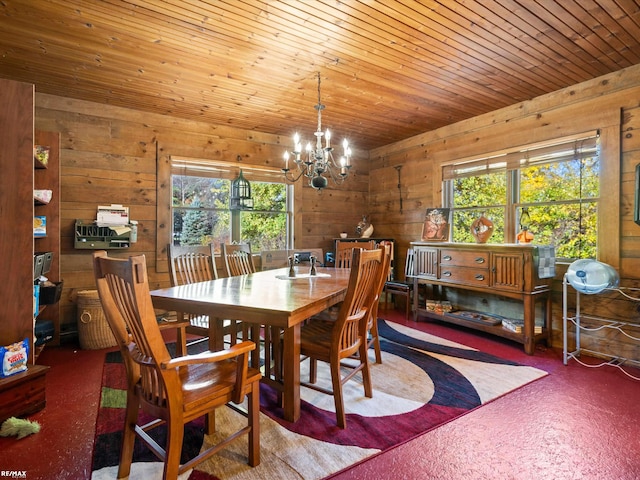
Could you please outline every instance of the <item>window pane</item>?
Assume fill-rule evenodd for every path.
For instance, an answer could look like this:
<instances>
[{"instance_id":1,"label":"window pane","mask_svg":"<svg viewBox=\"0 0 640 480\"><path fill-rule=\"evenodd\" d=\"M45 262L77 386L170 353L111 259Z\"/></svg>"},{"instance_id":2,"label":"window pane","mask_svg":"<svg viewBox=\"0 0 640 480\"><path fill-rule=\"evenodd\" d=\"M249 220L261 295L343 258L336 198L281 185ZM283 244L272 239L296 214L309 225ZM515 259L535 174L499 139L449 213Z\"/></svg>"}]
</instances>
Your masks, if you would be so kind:
<instances>
[{"instance_id":1,"label":"window pane","mask_svg":"<svg viewBox=\"0 0 640 480\"><path fill-rule=\"evenodd\" d=\"M506 204L506 172L481 175L474 177L470 177L458 178L454 180L453 189L453 208L459 208L470 207L502 205Z\"/></svg>"},{"instance_id":2,"label":"window pane","mask_svg":"<svg viewBox=\"0 0 640 480\"><path fill-rule=\"evenodd\" d=\"M275 213L261 212L241 211L241 237L243 242L250 242L253 252L258 252L264 250L273 250L286 249L286 219L287 221L286 213Z\"/></svg>"},{"instance_id":3,"label":"window pane","mask_svg":"<svg viewBox=\"0 0 640 480\"><path fill-rule=\"evenodd\" d=\"M172 175L172 188L173 206L179 207L184 206L195 206L206 208L228 208L229 203L230 181L224 179L203 177ZM193 205L193 202L198 202L197 205Z\"/></svg>"},{"instance_id":4,"label":"window pane","mask_svg":"<svg viewBox=\"0 0 640 480\"><path fill-rule=\"evenodd\" d=\"M569 259L582 258L596 258L597 246L597 204L593 202L576 203L528 207L531 220L529 229L535 236L534 243L539 244L554 245L556 249L556 257Z\"/></svg>"},{"instance_id":5,"label":"window pane","mask_svg":"<svg viewBox=\"0 0 640 480\"><path fill-rule=\"evenodd\" d=\"M286 185L281 183L273 183L251 182L252 195L254 202L254 210L267 211L275 211L286 212Z\"/></svg>"},{"instance_id":6,"label":"window pane","mask_svg":"<svg viewBox=\"0 0 640 480\"><path fill-rule=\"evenodd\" d=\"M496 173L480 175L475 177L468 177L458 178L453 181L453 242L476 242L471 233L471 224L482 215L494 222L494 231L488 242L495 243L504 243L504 226L507 184L507 175L504 171Z\"/></svg>"},{"instance_id":7,"label":"window pane","mask_svg":"<svg viewBox=\"0 0 640 480\"><path fill-rule=\"evenodd\" d=\"M212 242L218 247L221 243L228 243L230 238L230 215L228 211L217 211L173 208L173 241L175 245L206 245Z\"/></svg>"},{"instance_id":8,"label":"window pane","mask_svg":"<svg viewBox=\"0 0 640 480\"><path fill-rule=\"evenodd\" d=\"M597 157L580 160L574 160L524 168L520 170L520 203L526 203L567 200L575 200L581 198L597 198L599 194L599 164Z\"/></svg>"},{"instance_id":9,"label":"window pane","mask_svg":"<svg viewBox=\"0 0 640 480\"><path fill-rule=\"evenodd\" d=\"M503 243L505 238L504 233L504 224L505 212L504 208L491 208L483 210L475 210L457 209L453 211L453 241L458 242L475 243L475 240L471 233L471 226L474 221L482 215L483 215L494 223L493 233L489 239L489 243Z\"/></svg>"}]
</instances>

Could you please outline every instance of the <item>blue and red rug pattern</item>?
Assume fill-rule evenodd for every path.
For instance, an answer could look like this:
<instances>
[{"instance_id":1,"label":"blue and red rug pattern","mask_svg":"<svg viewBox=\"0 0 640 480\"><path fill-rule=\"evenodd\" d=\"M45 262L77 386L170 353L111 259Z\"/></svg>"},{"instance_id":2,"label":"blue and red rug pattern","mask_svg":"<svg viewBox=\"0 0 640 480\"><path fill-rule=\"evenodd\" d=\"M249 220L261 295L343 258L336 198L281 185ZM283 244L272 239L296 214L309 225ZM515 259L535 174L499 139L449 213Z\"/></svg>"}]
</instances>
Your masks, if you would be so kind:
<instances>
[{"instance_id":1,"label":"blue and red rug pattern","mask_svg":"<svg viewBox=\"0 0 640 480\"><path fill-rule=\"evenodd\" d=\"M547 374L532 367L523 366L395 323L379 320L383 363L371 365L374 390L373 399L365 399L360 381L349 381L345 386L345 406L347 410L347 429L336 427L332 397L302 388L301 419L296 424L284 421L274 390L265 385L261 386L261 409L266 427L261 419L262 463L268 463L277 456L275 463L284 462L281 453L270 453L270 435L278 430L298 444L307 442L317 450L318 446L329 449L353 447L353 455L324 470L312 468L306 473L304 465L286 466L302 478L320 478L348 466L348 462L388 449L456 418L494 399ZM126 395L126 377L119 351L107 354L103 375L102 398L97 424L93 463L94 473L106 467L114 467L118 465ZM195 456L205 441L203 420L199 419L187 425L183 453L184 460ZM208 466L190 473L190 480L235 478L233 471L227 476ZM133 462L157 462L156 458L143 446L137 444ZM329 380L328 370L319 372L319 383ZM259 468L270 468L262 465L253 470L259 479ZM245 478L249 472L244 471L236 478ZM93 478L109 478L95 474ZM307 369L301 367L303 376Z\"/></svg>"}]
</instances>

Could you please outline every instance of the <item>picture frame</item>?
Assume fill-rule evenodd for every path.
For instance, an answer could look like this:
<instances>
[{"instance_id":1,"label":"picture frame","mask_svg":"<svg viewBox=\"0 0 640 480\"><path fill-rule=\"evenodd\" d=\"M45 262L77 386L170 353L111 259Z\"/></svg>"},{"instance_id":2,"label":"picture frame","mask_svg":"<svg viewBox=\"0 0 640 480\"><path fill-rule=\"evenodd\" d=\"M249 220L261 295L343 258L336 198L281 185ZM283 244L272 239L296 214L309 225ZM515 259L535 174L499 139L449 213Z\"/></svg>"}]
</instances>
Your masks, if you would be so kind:
<instances>
[{"instance_id":1,"label":"picture frame","mask_svg":"<svg viewBox=\"0 0 640 480\"><path fill-rule=\"evenodd\" d=\"M446 242L449 240L450 230L450 208L427 208L423 225L421 240L424 241L431 241Z\"/></svg>"}]
</instances>

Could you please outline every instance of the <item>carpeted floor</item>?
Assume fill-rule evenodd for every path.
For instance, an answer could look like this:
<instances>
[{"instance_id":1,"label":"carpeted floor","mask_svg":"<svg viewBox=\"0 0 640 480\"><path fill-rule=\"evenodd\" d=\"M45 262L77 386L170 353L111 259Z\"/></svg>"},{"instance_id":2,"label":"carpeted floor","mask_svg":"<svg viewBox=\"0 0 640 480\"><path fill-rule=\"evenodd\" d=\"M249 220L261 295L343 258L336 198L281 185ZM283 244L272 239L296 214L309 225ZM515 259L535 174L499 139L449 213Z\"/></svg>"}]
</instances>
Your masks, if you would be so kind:
<instances>
[{"instance_id":1,"label":"carpeted floor","mask_svg":"<svg viewBox=\"0 0 640 480\"><path fill-rule=\"evenodd\" d=\"M395 323L380 321L379 327L382 340L383 364L372 366L374 398L365 398L358 377L345 385L345 404L347 411L347 430L336 428L333 398L303 387L301 419L294 424L283 421L272 390L265 386L261 387L261 463L256 469L246 466L246 441L241 440L185 476L193 480L210 478L231 479L320 479L370 456L404 442L434 428L545 375L542 370L517 364ZM116 478L124 408L124 366L119 361L119 352L108 354L104 369L101 407L98 415L92 479ZM160 477L162 465L142 448L135 454L131 479ZM201 420L189 424L184 456L191 456L205 443L216 439L204 437ZM216 420L220 436L245 420L230 409L224 408L217 411ZM319 382L329 383L328 368L319 372ZM303 362L302 375L308 370Z\"/></svg>"}]
</instances>

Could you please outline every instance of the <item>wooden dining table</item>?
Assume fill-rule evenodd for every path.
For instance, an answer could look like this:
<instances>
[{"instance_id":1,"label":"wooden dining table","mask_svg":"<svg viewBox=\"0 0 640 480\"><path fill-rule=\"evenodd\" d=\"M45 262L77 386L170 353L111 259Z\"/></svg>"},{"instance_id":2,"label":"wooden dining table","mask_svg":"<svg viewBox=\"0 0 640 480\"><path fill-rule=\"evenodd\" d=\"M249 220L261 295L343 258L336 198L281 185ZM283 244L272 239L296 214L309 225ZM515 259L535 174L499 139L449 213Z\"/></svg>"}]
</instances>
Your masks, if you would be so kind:
<instances>
[{"instance_id":1,"label":"wooden dining table","mask_svg":"<svg viewBox=\"0 0 640 480\"><path fill-rule=\"evenodd\" d=\"M222 349L222 327L224 319L232 319L268 327L278 327L283 331L282 364L282 391L284 420L295 422L300 418L300 328L303 321L342 301L347 291L350 269L317 268L317 275L310 276L307 268L296 266L296 277L289 277L289 268L276 269L151 291L154 308L209 316L210 350Z\"/></svg>"}]
</instances>

